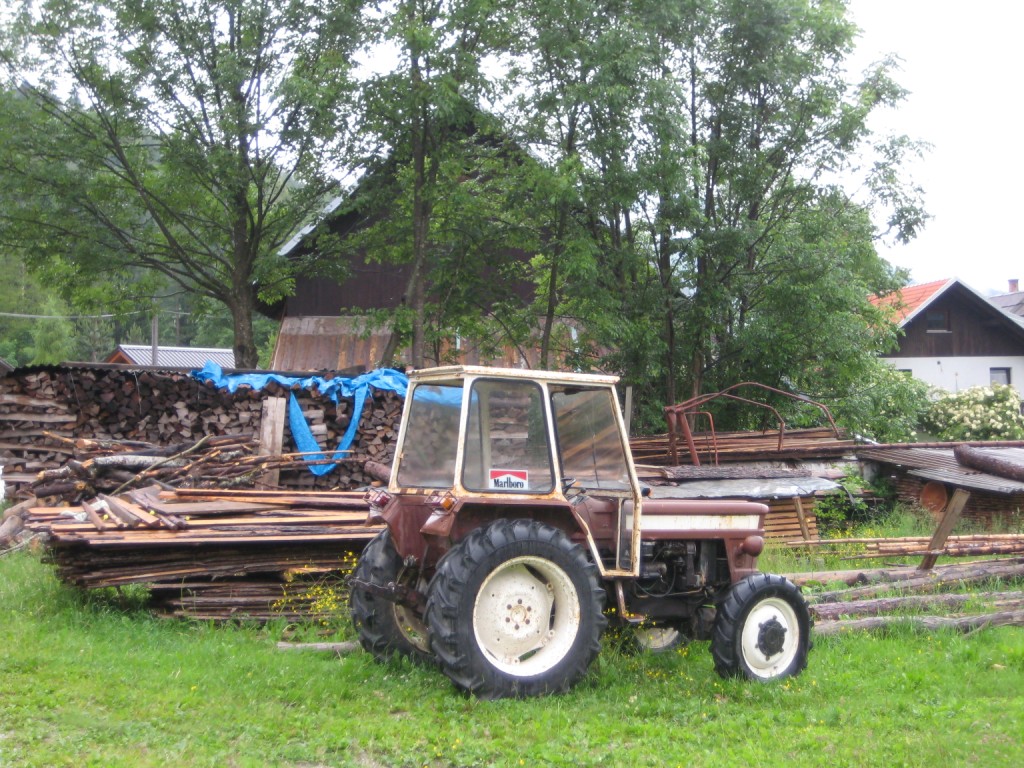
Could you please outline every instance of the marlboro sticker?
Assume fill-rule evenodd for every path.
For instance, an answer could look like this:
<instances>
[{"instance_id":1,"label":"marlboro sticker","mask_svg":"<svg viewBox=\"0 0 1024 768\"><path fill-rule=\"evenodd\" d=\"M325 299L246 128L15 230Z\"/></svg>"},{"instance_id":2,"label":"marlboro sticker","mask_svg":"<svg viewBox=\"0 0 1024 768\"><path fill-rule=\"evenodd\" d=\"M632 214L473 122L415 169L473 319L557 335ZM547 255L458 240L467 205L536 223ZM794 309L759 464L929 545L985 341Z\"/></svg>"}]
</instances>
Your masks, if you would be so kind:
<instances>
[{"instance_id":1,"label":"marlboro sticker","mask_svg":"<svg viewBox=\"0 0 1024 768\"><path fill-rule=\"evenodd\" d=\"M507 490L518 491L527 490L529 486L528 475L528 470L508 469L489 469L489 489L496 490Z\"/></svg>"}]
</instances>

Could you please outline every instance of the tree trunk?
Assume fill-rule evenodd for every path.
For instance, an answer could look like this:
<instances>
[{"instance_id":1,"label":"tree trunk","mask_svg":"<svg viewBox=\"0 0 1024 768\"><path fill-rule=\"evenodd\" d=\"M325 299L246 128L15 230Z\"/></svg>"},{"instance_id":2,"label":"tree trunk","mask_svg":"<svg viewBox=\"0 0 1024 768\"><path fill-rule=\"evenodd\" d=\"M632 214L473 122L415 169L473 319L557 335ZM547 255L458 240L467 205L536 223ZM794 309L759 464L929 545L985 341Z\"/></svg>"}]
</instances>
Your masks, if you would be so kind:
<instances>
[{"instance_id":1,"label":"tree trunk","mask_svg":"<svg viewBox=\"0 0 1024 768\"><path fill-rule=\"evenodd\" d=\"M254 308L254 302L250 288L243 288L229 303L234 329L234 343L233 348L236 368L243 369L255 369L258 365L258 352L254 339L252 315Z\"/></svg>"},{"instance_id":2,"label":"tree trunk","mask_svg":"<svg viewBox=\"0 0 1024 768\"><path fill-rule=\"evenodd\" d=\"M867 586L821 593L814 596L814 603L839 602L877 596L891 590L898 590L924 592L936 589L943 585L1013 578L1024 576L1024 564L1017 563L1010 565L1003 564L995 565L976 565L947 570L896 582L880 582Z\"/></svg>"},{"instance_id":3,"label":"tree trunk","mask_svg":"<svg viewBox=\"0 0 1024 768\"><path fill-rule=\"evenodd\" d=\"M915 610L943 608L957 608L967 603L982 602L994 607L1017 610L1024 608L1024 592L973 592L960 594L917 595L835 603L817 604L810 607L812 615L821 620L838 620L844 616L874 616L911 608Z\"/></svg>"},{"instance_id":4,"label":"tree trunk","mask_svg":"<svg viewBox=\"0 0 1024 768\"><path fill-rule=\"evenodd\" d=\"M1024 626L1024 610L948 618L935 616L908 617L904 616L882 616L851 620L818 622L813 629L817 635L832 635L859 630L879 629L895 624L908 624L917 628L934 631L942 629L955 629L959 631L968 631L991 626Z\"/></svg>"}]
</instances>

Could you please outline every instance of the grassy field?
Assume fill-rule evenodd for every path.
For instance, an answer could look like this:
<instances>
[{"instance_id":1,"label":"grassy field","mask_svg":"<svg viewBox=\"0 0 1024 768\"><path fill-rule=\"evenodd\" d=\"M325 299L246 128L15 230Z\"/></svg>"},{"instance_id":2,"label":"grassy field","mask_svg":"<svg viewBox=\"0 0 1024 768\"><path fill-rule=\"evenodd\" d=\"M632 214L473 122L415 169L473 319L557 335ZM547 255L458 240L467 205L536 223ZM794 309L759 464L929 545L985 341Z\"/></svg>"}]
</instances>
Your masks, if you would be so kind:
<instances>
[{"instance_id":1,"label":"grassy field","mask_svg":"<svg viewBox=\"0 0 1024 768\"><path fill-rule=\"evenodd\" d=\"M438 671L403 664L379 665L362 651L345 657L277 651L274 646L286 627L221 627L161 621L102 594L84 596L61 585L35 555L19 552L0 557L0 766L508 766L925 766L1016 766L1024 755L1024 629L1002 628L968 634L920 634L907 630L817 639L808 670L799 678L767 685L718 679L705 642L662 655L627 655L608 642L588 679L568 695L528 701L480 702L458 694Z\"/></svg>"}]
</instances>

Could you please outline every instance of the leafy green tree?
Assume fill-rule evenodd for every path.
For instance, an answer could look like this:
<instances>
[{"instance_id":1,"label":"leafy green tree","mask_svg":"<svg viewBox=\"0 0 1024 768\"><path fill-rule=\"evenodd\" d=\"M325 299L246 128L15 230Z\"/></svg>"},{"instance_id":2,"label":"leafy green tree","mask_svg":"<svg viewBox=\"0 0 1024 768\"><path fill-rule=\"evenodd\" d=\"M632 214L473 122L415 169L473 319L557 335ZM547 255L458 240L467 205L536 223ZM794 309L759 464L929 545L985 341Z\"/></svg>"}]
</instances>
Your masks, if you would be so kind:
<instances>
[{"instance_id":1,"label":"leafy green tree","mask_svg":"<svg viewBox=\"0 0 1024 768\"><path fill-rule=\"evenodd\" d=\"M32 356L28 364L57 364L68 361L72 356L75 348L74 325L62 316L64 308L60 302L55 299L50 299L41 308L48 317L36 320L32 332Z\"/></svg>"},{"instance_id":2,"label":"leafy green tree","mask_svg":"<svg viewBox=\"0 0 1024 768\"><path fill-rule=\"evenodd\" d=\"M919 148L904 138L879 142L866 127L873 110L898 103L904 93L890 78L888 61L872 69L859 86L849 86L843 66L857 32L840 2L776 0L662 3L651 0L528 0L519 5L522 15L510 80L519 96L505 114L517 137L545 162L531 189L528 215L543 234L535 263L538 315L546 333L556 315L578 317L594 336L595 347L608 351L600 365L618 370L638 389L641 409L750 379L832 400L852 396L861 378L874 370L874 357L893 343L896 329L867 303L868 295L898 286L906 277L877 257L868 206L888 208L890 229L905 240L924 222L918 192L899 175L901 158ZM872 197L856 202L831 180L874 143L880 143L864 181Z\"/></svg>"},{"instance_id":3,"label":"leafy green tree","mask_svg":"<svg viewBox=\"0 0 1024 768\"><path fill-rule=\"evenodd\" d=\"M15 366L26 365L33 361L36 343L34 339L36 325L40 322L40 316L45 315L44 307L54 308L56 297L47 293L35 277L30 273L21 259L10 253L0 251L0 273L5 276L0 282L0 348L0 356Z\"/></svg>"},{"instance_id":4,"label":"leafy green tree","mask_svg":"<svg viewBox=\"0 0 1024 768\"><path fill-rule=\"evenodd\" d=\"M932 404L928 385L923 382L895 369L880 360L874 360L861 373L856 383L847 387L845 393L832 401L832 410L838 424L846 428L850 434L862 436L880 443L917 442L927 414Z\"/></svg>"},{"instance_id":5,"label":"leafy green tree","mask_svg":"<svg viewBox=\"0 0 1024 768\"><path fill-rule=\"evenodd\" d=\"M383 5L370 28L371 47L398 52L393 66L370 77L363 87L363 139L376 154L370 164L392 183L365 186L355 202L375 223L361 241L375 244L370 257L409 265L409 276L403 292L403 306L391 316L392 335L382 358L388 364L403 343L411 342L411 364L421 367L429 357L431 313L441 307L436 298L446 293L436 282L444 273L442 259L451 250L446 243L437 241L438 231L434 221L437 207L459 184L452 171L461 165L468 142L478 129L477 118L489 81L482 69L484 58L502 47L499 41L508 33L502 18L509 3L498 0L397 0ZM469 168L469 174L479 174L480 168ZM462 270L464 278L478 273Z\"/></svg>"},{"instance_id":6,"label":"leafy green tree","mask_svg":"<svg viewBox=\"0 0 1024 768\"><path fill-rule=\"evenodd\" d=\"M893 103L903 94L883 70L876 70L861 88L848 88L842 64L852 45L856 29L844 16L840 2L722 1L695 12L696 21L682 26L690 33L683 38L665 33L673 58L688 65L668 74L676 80L664 108L690 129L678 156L691 159L687 184L653 188L660 227L651 230L658 253L670 253L659 273L672 272L664 284L675 291L678 334L689 363L682 372L693 394L732 383L740 370L774 386L810 367L816 376L826 375L831 362L871 358L891 332L875 318L863 319L869 312L867 295L900 282L901 276L878 260L871 245L874 234L864 210L828 184L826 174L846 164L870 139L865 120L875 107ZM902 211L903 237L912 237L917 217ZM889 177L889 188L898 187L898 177ZM672 95L686 98L673 106ZM670 134L672 147L680 135Z\"/></svg>"},{"instance_id":7,"label":"leafy green tree","mask_svg":"<svg viewBox=\"0 0 1024 768\"><path fill-rule=\"evenodd\" d=\"M266 0L41 0L29 3L7 27L4 63L7 85L17 97L4 99L0 122L0 171L5 178L4 205L0 207L0 241L41 266L61 262L69 290L92 290L98 303L126 297L142 267L149 280L138 292L151 297L160 283L176 285L224 305L232 315L236 359L241 367L257 364L251 321L258 297L272 301L291 289L292 265L276 254L336 183L323 172L348 139L346 113L352 97L350 57L359 39L359 0L306 0L289 4Z\"/></svg>"}]
</instances>

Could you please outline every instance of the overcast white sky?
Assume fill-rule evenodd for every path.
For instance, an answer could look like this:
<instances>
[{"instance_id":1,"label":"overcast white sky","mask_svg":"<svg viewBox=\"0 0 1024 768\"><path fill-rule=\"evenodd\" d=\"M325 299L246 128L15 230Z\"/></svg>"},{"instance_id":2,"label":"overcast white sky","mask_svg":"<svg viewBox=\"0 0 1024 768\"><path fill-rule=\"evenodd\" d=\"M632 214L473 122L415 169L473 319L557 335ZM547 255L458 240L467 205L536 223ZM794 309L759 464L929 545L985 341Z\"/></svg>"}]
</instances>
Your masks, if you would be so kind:
<instances>
[{"instance_id":1,"label":"overcast white sky","mask_svg":"<svg viewBox=\"0 0 1024 768\"><path fill-rule=\"evenodd\" d=\"M1019 278L1024 288L1024 252L1020 232L1024 167L1022 106L1021 37L1024 26L1024 5L1006 0L977 0L967 3L944 0L849 0L850 17L864 30L855 61L866 64L892 51L904 59L900 82L912 92L900 110L887 115L875 126L928 141L935 146L925 160L914 167L913 177L925 189L930 220L922 234L908 246L879 247L881 255L893 263L911 269L913 283L957 277L983 294L1006 293L1009 278Z\"/></svg>"}]
</instances>

